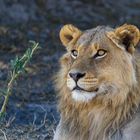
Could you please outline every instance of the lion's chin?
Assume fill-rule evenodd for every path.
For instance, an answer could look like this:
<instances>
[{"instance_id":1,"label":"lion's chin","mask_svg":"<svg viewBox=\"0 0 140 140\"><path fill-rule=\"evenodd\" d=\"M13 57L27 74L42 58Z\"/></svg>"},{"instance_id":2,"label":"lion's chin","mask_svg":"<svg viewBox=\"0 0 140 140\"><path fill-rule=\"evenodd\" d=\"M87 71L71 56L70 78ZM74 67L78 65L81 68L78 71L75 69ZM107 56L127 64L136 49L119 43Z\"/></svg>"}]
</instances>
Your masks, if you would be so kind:
<instances>
[{"instance_id":1,"label":"lion's chin","mask_svg":"<svg viewBox=\"0 0 140 140\"><path fill-rule=\"evenodd\" d=\"M95 96L96 98L97 93L95 92L89 92L81 90L73 90L72 93L72 97L75 101L82 102L87 102L91 101Z\"/></svg>"}]
</instances>

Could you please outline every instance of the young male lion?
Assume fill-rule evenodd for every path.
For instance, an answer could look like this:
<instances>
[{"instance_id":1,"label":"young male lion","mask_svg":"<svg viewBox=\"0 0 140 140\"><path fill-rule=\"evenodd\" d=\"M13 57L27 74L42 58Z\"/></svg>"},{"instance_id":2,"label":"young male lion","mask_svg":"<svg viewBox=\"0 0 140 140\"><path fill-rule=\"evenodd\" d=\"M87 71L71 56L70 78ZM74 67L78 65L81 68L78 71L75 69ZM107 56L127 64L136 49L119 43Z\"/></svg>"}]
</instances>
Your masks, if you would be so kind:
<instances>
[{"instance_id":1,"label":"young male lion","mask_svg":"<svg viewBox=\"0 0 140 140\"><path fill-rule=\"evenodd\" d=\"M67 53L63 55L60 61L61 63L61 68L57 76L57 82L56 86L59 93L59 109L61 113L61 119L55 133L54 140L140 140L140 111L139 107L140 101L140 54L138 54L137 48L140 37L140 30L135 26L126 24L115 29L109 27L103 26L99 26L90 30L82 31L72 25L66 25L61 29L60 34L60 38L63 44L67 49Z\"/></svg>"}]
</instances>

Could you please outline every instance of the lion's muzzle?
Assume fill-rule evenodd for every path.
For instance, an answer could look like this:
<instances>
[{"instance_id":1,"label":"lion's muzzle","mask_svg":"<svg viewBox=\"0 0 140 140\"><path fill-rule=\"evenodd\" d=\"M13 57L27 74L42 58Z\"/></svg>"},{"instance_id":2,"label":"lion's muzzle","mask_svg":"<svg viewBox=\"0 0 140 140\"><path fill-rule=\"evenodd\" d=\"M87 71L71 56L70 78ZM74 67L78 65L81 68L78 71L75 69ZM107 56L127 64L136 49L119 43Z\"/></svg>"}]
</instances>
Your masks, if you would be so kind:
<instances>
[{"instance_id":1,"label":"lion's muzzle","mask_svg":"<svg viewBox=\"0 0 140 140\"><path fill-rule=\"evenodd\" d=\"M98 91L98 82L97 78L89 77L85 74L87 73L78 72L80 71L72 70L74 71L70 71L67 77L67 87L71 90L72 96L74 99L80 101L78 100L83 101L88 101L92 99L94 97L95 97Z\"/></svg>"}]
</instances>

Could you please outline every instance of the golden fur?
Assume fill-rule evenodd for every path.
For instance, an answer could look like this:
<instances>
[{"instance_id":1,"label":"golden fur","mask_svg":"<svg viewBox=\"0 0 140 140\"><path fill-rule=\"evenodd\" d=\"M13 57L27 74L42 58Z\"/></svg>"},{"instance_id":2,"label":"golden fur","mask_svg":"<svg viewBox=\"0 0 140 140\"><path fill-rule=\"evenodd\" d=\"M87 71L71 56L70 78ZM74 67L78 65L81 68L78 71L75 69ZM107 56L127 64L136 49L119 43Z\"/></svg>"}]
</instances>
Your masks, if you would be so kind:
<instances>
[{"instance_id":1,"label":"golden fur","mask_svg":"<svg viewBox=\"0 0 140 140\"><path fill-rule=\"evenodd\" d=\"M126 24L115 29L109 28L111 27L99 26L91 30L81 31L72 25L66 25L61 29L60 34L60 38L63 44L67 49L67 53L63 55L60 60L61 66L60 70L57 75L56 88L58 92L59 100L59 108L61 115L61 120L55 134L54 140L109 140L109 139L113 140L113 137L132 120L133 117L137 114L140 102L140 86L139 88L140 80L140 59L137 48L140 36L140 33L138 28L132 25ZM72 96L72 89L68 88L68 81L72 79L69 75L69 73L74 70L77 70L81 72L85 72L86 74L83 78L79 79L78 84L86 91L90 94L93 92L97 95L95 97L85 102L76 100ZM98 59L93 57L97 53L99 49L107 50L107 55L102 58ZM71 50L77 50L78 54L77 58L73 59L71 56ZM122 136L118 136L115 140L120 140Z\"/></svg>"}]
</instances>

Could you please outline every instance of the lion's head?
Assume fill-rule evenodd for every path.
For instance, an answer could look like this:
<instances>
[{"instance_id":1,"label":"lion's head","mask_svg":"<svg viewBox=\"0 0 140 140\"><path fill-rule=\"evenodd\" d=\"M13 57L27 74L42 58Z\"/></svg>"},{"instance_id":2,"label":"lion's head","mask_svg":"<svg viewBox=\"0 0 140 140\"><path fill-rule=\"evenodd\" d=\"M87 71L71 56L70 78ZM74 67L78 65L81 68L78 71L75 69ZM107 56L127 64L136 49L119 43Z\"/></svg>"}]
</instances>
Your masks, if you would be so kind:
<instances>
[{"instance_id":1,"label":"lion's head","mask_svg":"<svg viewBox=\"0 0 140 140\"><path fill-rule=\"evenodd\" d=\"M137 82L135 69L134 54L135 48L138 42L140 37L140 33L138 28L132 25L126 25L126 24L122 26L115 29L103 26L99 26L96 28L90 30L82 31L72 25L66 25L61 29L60 34L60 38L63 44L67 49L67 53L62 57L61 61L63 73L61 73L63 86L67 87L67 92L75 101L82 102L88 102L97 98L105 98L109 99L116 98L125 99L129 91Z\"/></svg>"},{"instance_id":2,"label":"lion's head","mask_svg":"<svg viewBox=\"0 0 140 140\"><path fill-rule=\"evenodd\" d=\"M60 34L60 38L63 44L67 48L67 53L62 56L60 60L61 66L60 70L57 76L57 90L59 90L59 107L61 114L61 120L62 130L65 134L65 130L68 130L67 134L74 137L71 139L77 139L75 138L82 140L88 139L95 140L102 140L104 136L108 135L110 133L112 136L112 129L115 133L126 120L129 120L137 109L140 103L140 56L138 53L137 48L140 37L140 30L135 26L126 24L115 29L108 27L103 26L99 26L90 30L82 31L72 25L66 25L61 29ZM67 136L64 134L64 138Z\"/></svg>"}]
</instances>

